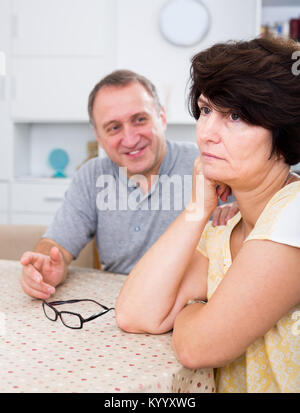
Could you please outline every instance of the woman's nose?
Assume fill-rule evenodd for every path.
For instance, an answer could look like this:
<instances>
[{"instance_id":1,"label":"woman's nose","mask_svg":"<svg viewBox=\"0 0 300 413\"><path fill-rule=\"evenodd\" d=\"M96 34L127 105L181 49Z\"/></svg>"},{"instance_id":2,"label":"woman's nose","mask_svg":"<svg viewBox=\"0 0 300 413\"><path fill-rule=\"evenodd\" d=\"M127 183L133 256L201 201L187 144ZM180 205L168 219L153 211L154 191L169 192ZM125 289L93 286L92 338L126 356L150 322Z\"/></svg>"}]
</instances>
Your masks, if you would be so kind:
<instances>
[{"instance_id":1,"label":"woman's nose","mask_svg":"<svg viewBox=\"0 0 300 413\"><path fill-rule=\"evenodd\" d=\"M197 122L196 129L197 137L197 141L200 142L200 141L205 142L210 141L215 143L219 143L221 140L222 121L218 115L212 113L212 114L206 117L204 116L199 118Z\"/></svg>"}]
</instances>

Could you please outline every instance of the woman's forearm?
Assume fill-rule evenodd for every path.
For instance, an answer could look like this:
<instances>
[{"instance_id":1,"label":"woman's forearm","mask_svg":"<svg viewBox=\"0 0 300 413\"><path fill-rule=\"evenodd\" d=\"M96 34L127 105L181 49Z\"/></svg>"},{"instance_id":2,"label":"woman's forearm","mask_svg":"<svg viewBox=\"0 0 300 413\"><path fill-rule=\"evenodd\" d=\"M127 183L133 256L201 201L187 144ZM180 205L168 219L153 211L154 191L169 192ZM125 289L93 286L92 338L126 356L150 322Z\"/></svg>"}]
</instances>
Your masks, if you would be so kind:
<instances>
[{"instance_id":1,"label":"woman's forearm","mask_svg":"<svg viewBox=\"0 0 300 413\"><path fill-rule=\"evenodd\" d=\"M208 216L204 216L195 221L190 220L191 213L185 209L177 218L168 229L148 251L136 265L131 272L124 284L116 304L116 313L118 325L125 330L134 332L159 331L159 326L163 324L165 319L171 311L175 303L181 283L183 279L186 269L194 253L204 228L208 220Z\"/></svg>"}]
</instances>

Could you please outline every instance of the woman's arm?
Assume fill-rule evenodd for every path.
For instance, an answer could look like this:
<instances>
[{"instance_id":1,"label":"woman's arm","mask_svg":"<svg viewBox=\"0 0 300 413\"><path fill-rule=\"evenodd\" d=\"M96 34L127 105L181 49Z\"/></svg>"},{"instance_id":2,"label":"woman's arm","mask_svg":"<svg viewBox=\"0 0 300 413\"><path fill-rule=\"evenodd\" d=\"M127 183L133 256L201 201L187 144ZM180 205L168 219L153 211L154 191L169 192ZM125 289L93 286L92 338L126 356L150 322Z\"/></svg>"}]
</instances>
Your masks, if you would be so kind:
<instances>
[{"instance_id":1,"label":"woman's arm","mask_svg":"<svg viewBox=\"0 0 300 413\"><path fill-rule=\"evenodd\" d=\"M119 295L116 305L116 319L118 326L126 331L138 333L147 332L154 334L160 334L172 329L175 316L185 305L189 299L200 298L206 298L208 266L208 259L201 254L195 251L205 226L217 205L218 195L224 202L229 194L229 189L224 183L216 187L216 182L209 181L203 176L201 158L196 158L194 165L192 202L177 218L168 229L148 251L136 265L127 278Z\"/></svg>"},{"instance_id":2,"label":"woman's arm","mask_svg":"<svg viewBox=\"0 0 300 413\"><path fill-rule=\"evenodd\" d=\"M299 267L300 257L300 249L270 241L260 240L246 241L223 280L207 304L203 306L198 304L191 305L182 310L175 319L173 338L173 346L178 359L185 366L189 368L220 367L226 365L240 356L257 339L263 336L268 331L290 310L300 302L300 271Z\"/></svg>"},{"instance_id":3,"label":"woman's arm","mask_svg":"<svg viewBox=\"0 0 300 413\"><path fill-rule=\"evenodd\" d=\"M122 288L116 304L116 318L118 326L126 331L138 333L147 332L155 334L163 333L172 329L175 316L183 307L189 299L206 299L206 283L208 264L208 259L195 250L209 217L205 217L197 222L190 222L187 218L188 211L184 211L172 224L168 229L140 260L127 278Z\"/></svg>"}]
</instances>

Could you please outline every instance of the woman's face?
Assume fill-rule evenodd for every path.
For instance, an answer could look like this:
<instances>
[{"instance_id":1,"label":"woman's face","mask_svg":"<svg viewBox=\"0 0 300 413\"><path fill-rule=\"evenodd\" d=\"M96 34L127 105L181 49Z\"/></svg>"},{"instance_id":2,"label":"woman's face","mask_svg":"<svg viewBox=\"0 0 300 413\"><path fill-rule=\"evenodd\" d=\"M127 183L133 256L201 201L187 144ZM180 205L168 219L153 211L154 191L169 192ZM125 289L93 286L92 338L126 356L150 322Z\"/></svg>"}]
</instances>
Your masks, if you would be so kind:
<instances>
[{"instance_id":1,"label":"woman's face","mask_svg":"<svg viewBox=\"0 0 300 413\"><path fill-rule=\"evenodd\" d=\"M269 159L272 148L272 132L262 127L250 125L244 121L240 119L238 115L226 109L216 109L202 94L198 101L200 112L200 116L197 122L196 132L197 140L203 164L204 175L208 178L220 182L238 185L239 181L250 185L258 182L259 177L264 175L267 169L273 165L276 161L275 157Z\"/></svg>"}]
</instances>

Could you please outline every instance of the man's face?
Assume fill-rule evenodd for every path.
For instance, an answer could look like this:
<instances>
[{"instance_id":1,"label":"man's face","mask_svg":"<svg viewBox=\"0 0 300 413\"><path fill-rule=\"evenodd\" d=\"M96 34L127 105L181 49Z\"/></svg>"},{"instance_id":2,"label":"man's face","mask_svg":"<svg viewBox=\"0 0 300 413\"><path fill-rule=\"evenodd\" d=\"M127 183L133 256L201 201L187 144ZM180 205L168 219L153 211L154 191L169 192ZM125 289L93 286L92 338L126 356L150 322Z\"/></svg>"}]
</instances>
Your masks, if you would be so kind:
<instances>
[{"instance_id":1,"label":"man's face","mask_svg":"<svg viewBox=\"0 0 300 413\"><path fill-rule=\"evenodd\" d=\"M165 141L166 119L164 109L158 109L153 99L144 87L138 83L133 83L123 87L106 86L99 90L94 102L93 115L96 137L99 144L105 151L110 159L119 166L127 168L128 177L137 174L148 176L152 174L157 174L161 163L165 153Z\"/></svg>"}]
</instances>

